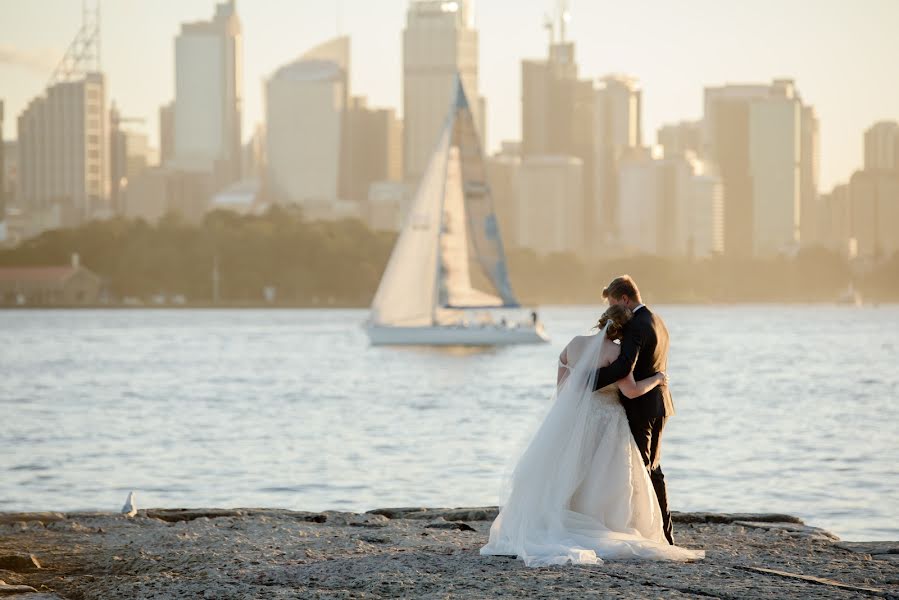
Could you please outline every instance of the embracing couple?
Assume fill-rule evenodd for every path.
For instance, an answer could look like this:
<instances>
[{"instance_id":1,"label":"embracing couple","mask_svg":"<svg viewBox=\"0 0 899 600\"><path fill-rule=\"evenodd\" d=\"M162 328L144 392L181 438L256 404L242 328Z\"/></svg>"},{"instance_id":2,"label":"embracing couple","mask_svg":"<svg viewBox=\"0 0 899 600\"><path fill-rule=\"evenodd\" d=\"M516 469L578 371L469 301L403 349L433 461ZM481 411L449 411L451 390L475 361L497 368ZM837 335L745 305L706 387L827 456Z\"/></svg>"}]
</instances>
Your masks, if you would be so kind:
<instances>
[{"instance_id":1,"label":"embracing couple","mask_svg":"<svg viewBox=\"0 0 899 600\"><path fill-rule=\"evenodd\" d=\"M636 283L627 275L616 278L602 291L610 306L597 322L597 334L572 338L559 357L557 385L552 406L516 464L505 500L490 530L489 543L480 550L483 555L518 555L529 567L559 564L600 564L605 559L695 560L703 557L705 552L675 546L664 478L660 467L661 439L665 423L674 412L666 374L669 337L663 320L643 305Z\"/></svg>"}]
</instances>

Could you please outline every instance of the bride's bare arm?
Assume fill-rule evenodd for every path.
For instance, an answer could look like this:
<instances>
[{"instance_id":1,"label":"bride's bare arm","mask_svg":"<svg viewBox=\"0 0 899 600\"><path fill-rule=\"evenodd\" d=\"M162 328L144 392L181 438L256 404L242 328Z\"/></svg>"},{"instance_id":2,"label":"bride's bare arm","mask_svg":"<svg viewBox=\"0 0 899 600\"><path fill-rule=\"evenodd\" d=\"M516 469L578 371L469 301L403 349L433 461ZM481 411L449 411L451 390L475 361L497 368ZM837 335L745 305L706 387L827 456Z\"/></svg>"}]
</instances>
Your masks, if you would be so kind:
<instances>
[{"instance_id":1,"label":"bride's bare arm","mask_svg":"<svg viewBox=\"0 0 899 600\"><path fill-rule=\"evenodd\" d=\"M633 399L644 395L659 385L667 385L668 377L664 372L660 372L649 378L638 381L635 380L632 372L617 382L620 391L629 399Z\"/></svg>"}]
</instances>

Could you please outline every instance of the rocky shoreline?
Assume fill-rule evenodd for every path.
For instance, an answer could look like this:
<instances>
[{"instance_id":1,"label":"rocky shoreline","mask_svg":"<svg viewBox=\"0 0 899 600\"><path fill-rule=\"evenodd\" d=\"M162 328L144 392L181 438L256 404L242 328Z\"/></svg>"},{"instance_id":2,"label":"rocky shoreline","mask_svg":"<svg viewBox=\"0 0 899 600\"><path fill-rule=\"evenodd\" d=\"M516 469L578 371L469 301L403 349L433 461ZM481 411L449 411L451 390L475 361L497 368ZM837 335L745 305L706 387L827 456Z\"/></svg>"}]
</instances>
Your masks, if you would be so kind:
<instances>
[{"instance_id":1,"label":"rocky shoreline","mask_svg":"<svg viewBox=\"0 0 899 600\"><path fill-rule=\"evenodd\" d=\"M620 598L899 598L899 542L843 542L825 530L807 526L794 516L774 514L674 513L678 545L707 550L706 560L688 564L624 561L588 567L574 566L530 569L514 558L480 556L477 551L485 542L496 507L443 509L409 507L380 509L365 513L327 512L318 513L272 509L148 509L132 517L110 513L0 513L0 596L36 600L203 598L228 599L271 598L551 598L613 597Z\"/></svg>"}]
</instances>

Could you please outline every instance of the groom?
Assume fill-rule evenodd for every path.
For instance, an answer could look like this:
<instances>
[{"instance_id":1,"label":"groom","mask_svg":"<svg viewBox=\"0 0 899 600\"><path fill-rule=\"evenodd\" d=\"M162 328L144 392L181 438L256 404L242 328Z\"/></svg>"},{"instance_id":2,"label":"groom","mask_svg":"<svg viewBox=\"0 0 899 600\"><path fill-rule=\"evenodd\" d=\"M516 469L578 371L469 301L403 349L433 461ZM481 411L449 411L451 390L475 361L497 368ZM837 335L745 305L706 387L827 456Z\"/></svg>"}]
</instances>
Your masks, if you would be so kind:
<instances>
[{"instance_id":1,"label":"groom","mask_svg":"<svg viewBox=\"0 0 899 600\"><path fill-rule=\"evenodd\" d=\"M610 305L620 305L629 309L634 315L624 328L619 357L608 366L598 370L594 389L598 390L625 377L632 371L636 380L644 379L667 369L667 358L669 346L669 335L664 322L643 305L637 285L629 275L623 275L614 279L601 293ZM668 386L658 386L643 396L631 400L619 393L620 400L625 408L631 431L651 479L661 510L664 534L670 544L674 545L672 521L668 508L666 487L663 473L660 467L661 439L666 420L675 413Z\"/></svg>"}]
</instances>

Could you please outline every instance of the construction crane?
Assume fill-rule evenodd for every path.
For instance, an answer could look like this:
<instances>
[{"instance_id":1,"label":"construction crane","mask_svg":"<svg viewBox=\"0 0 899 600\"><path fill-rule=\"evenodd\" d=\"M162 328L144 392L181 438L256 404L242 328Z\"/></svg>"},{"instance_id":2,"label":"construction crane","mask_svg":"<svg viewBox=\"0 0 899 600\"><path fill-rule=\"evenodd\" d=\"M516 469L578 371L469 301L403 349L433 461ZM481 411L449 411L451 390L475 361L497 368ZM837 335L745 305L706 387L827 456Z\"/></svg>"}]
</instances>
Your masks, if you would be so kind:
<instances>
[{"instance_id":1,"label":"construction crane","mask_svg":"<svg viewBox=\"0 0 899 600\"><path fill-rule=\"evenodd\" d=\"M76 80L84 77L85 73L101 71L100 1L101 0L82 0L82 25L63 57L55 69L48 83L48 87L58 83Z\"/></svg>"},{"instance_id":2,"label":"construction crane","mask_svg":"<svg viewBox=\"0 0 899 600\"><path fill-rule=\"evenodd\" d=\"M567 25L570 20L569 0L557 0L556 15L552 16L547 13L544 16L543 28L548 32L550 46L556 45L556 35L558 31L558 42L563 45L566 41L567 33Z\"/></svg>"}]
</instances>

